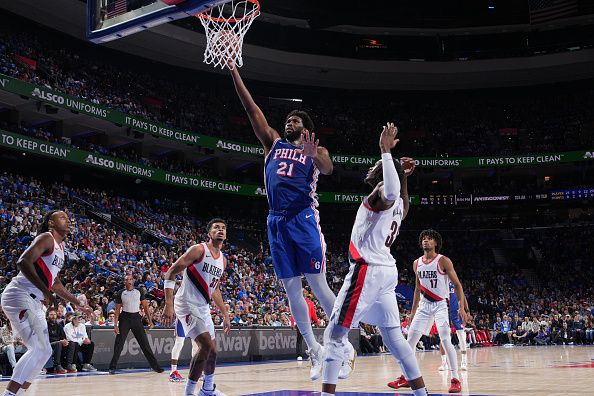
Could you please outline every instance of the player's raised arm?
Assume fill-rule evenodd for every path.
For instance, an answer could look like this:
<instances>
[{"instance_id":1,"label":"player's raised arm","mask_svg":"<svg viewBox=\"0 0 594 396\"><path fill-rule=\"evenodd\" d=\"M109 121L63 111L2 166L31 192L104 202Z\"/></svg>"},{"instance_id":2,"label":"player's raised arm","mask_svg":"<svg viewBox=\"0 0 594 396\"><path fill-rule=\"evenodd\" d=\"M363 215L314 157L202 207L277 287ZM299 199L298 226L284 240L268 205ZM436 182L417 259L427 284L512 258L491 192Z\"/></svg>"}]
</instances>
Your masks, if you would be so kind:
<instances>
[{"instance_id":1,"label":"player's raised arm","mask_svg":"<svg viewBox=\"0 0 594 396\"><path fill-rule=\"evenodd\" d=\"M388 123L383 128L380 138L379 144L381 152L382 158L383 182L384 180L383 190L380 196L384 203L391 205L400 198L401 181L395 167L392 156L391 151L399 141L396 137L398 131L393 123Z\"/></svg>"},{"instance_id":2,"label":"player's raised arm","mask_svg":"<svg viewBox=\"0 0 594 396\"><path fill-rule=\"evenodd\" d=\"M164 276L165 303L165 307L162 318L162 322L166 327L170 325L174 316L173 300L176 275L180 273L188 267L195 261L200 259L204 254L204 248L200 243L189 248L171 267Z\"/></svg>"},{"instance_id":3,"label":"player's raised arm","mask_svg":"<svg viewBox=\"0 0 594 396\"><path fill-rule=\"evenodd\" d=\"M439 261L438 266L442 267L447 276L454 286L455 292L459 303L458 316L462 319L464 323L468 320L468 315L466 310L465 301L465 297L462 285L454 269L452 261L446 256L442 256Z\"/></svg>"},{"instance_id":4,"label":"player's raised arm","mask_svg":"<svg viewBox=\"0 0 594 396\"><path fill-rule=\"evenodd\" d=\"M280 137L277 131L270 127L263 113L254 101L250 93L246 87L236 67L232 67L230 70L237 93L248 116L254 131L264 148L266 154L270 151L275 140Z\"/></svg>"},{"instance_id":5,"label":"player's raised arm","mask_svg":"<svg viewBox=\"0 0 594 396\"><path fill-rule=\"evenodd\" d=\"M382 178L382 182L378 183L373 191L368 198L368 202L374 210L382 211L391 208L396 201L401 197L401 181L392 157L391 151L399 141L396 137L397 129L393 123L387 123L382 130L379 141L379 145L382 157L381 161L374 167L370 173L380 172L378 168L381 166Z\"/></svg>"},{"instance_id":6,"label":"player's raised arm","mask_svg":"<svg viewBox=\"0 0 594 396\"><path fill-rule=\"evenodd\" d=\"M403 214L403 219L406 218L410 205L410 200L408 192L408 177L414 172L415 166L415 162L413 158L407 157L401 157L400 162L404 172L404 177L401 181L401 186L400 193L403 200L404 209Z\"/></svg>"}]
</instances>

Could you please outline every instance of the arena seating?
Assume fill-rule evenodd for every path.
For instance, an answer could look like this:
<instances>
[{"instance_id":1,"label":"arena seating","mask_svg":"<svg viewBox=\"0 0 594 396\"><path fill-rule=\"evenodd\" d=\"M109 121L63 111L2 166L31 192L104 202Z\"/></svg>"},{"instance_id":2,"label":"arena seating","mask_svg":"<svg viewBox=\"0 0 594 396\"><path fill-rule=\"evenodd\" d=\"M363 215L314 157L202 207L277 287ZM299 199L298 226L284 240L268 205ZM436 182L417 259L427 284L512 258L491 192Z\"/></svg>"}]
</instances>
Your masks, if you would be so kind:
<instances>
[{"instance_id":1,"label":"arena seating","mask_svg":"<svg viewBox=\"0 0 594 396\"><path fill-rule=\"evenodd\" d=\"M132 274L139 286L145 287L150 294L153 319L158 324L163 306L162 275L188 245L205 237L203 228L208 219L196 217L187 210L179 212L180 202L140 201L123 196L114 196L88 186L70 187L65 185L47 184L29 176L5 173L0 176L1 193L0 200L0 289L17 273L16 260L35 235L43 212L53 208L68 208L75 220L73 232L67 243L68 270L62 273L64 284L75 293L84 293L95 309L95 315L88 324L105 325L108 312L113 308L113 294L122 286L121 279L123 274ZM451 257L464 284L475 325L491 330L498 316L537 318L551 334L549 342L561 342L557 334L562 323L554 319L554 314L571 315L572 342L592 343L586 335L592 328L593 286L586 245L593 235L590 226L574 227L562 226L558 228L477 230L472 232L440 228L445 240L444 253ZM259 241L248 247L238 247L232 237L227 247L229 262L224 281L224 298L233 316L233 326L289 325L289 311L282 287L274 276L263 229L229 210L226 214L231 227L252 236L251 241ZM401 282L412 285L414 280L411 269L411 262L420 255L417 238L419 228L426 220L419 216L400 234L394 252L397 258ZM348 238L347 219L343 224L333 224L328 228L345 230L337 233L327 233L330 250L328 254L328 280L336 292L347 270L346 252L341 250ZM510 260L496 261L492 250L501 248L502 234L525 241L525 254L537 251L536 257L522 259L512 255ZM137 227L154 231L160 237L147 242L140 233L132 233L112 223L88 216L90 210L119 216ZM582 241L585 248L566 253L562 247L569 242ZM560 278L553 270L560 265L573 269ZM328 320L317 304L321 327ZM407 306L404 302L401 306L404 315ZM68 308L62 307L62 316ZM579 290L570 285L580 285Z\"/></svg>"}]
</instances>

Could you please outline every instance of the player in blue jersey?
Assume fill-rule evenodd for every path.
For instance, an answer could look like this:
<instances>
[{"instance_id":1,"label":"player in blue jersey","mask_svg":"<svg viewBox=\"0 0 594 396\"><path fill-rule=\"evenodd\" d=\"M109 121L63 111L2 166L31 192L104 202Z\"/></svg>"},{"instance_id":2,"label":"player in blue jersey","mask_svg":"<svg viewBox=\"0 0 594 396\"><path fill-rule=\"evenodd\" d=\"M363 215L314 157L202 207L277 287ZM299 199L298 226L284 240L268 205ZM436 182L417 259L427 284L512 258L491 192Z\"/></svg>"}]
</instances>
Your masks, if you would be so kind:
<instances>
[{"instance_id":1,"label":"player in blue jersey","mask_svg":"<svg viewBox=\"0 0 594 396\"><path fill-rule=\"evenodd\" d=\"M269 125L264 114L254 101L244 84L236 68L231 65L231 73L237 93L246 111L254 131L264 148L265 154L265 184L270 211L267 220L269 244L276 276L280 279L284 287L295 322L307 345L312 364L310 376L313 381L321 376L322 350L321 345L315 339L308 314L308 308L303 296L301 276L305 276L312 291L319 301L327 316L331 314L336 297L327 283L325 272L325 255L326 245L320 227L316 189L317 180L320 174L329 175L333 172L333 164L326 148L319 146L319 141L315 139L314 126L307 112L295 110L286 116L283 137ZM352 369L355 352L351 344L347 342L349 359L343 365L340 378L346 378Z\"/></svg>"},{"instance_id":2,"label":"player in blue jersey","mask_svg":"<svg viewBox=\"0 0 594 396\"><path fill-rule=\"evenodd\" d=\"M456 332L459 342L459 346L461 353L461 360L460 369L464 371L468 370L467 355L466 333L464 329L464 324L458 315L459 303L458 299L455 293L455 289L453 284L449 281L449 302L450 320ZM440 342L440 351L442 362L439 371L448 371L448 364L446 354L442 344ZM466 298L464 300L464 304L466 312L470 312Z\"/></svg>"}]
</instances>

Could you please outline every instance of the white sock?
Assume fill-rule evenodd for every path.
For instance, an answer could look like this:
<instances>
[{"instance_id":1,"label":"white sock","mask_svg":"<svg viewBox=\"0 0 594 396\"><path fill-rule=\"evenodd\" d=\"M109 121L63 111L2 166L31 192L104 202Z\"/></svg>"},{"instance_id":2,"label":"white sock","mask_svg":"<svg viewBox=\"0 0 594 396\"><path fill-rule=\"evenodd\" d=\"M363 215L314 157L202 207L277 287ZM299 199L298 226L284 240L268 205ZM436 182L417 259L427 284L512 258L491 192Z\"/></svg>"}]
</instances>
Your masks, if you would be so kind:
<instances>
[{"instance_id":1,"label":"white sock","mask_svg":"<svg viewBox=\"0 0 594 396\"><path fill-rule=\"evenodd\" d=\"M186 385L185 391L185 395L188 396L194 396L195 390L197 383L197 381L194 381L188 378Z\"/></svg>"},{"instance_id":2,"label":"white sock","mask_svg":"<svg viewBox=\"0 0 594 396\"><path fill-rule=\"evenodd\" d=\"M428 392L426 388L427 387L422 387L424 388L418 388L420 389L413 390L413 395L416 396L428 396Z\"/></svg>"},{"instance_id":3,"label":"white sock","mask_svg":"<svg viewBox=\"0 0 594 396\"><path fill-rule=\"evenodd\" d=\"M177 371L177 364L174 365L173 363L171 366L171 372Z\"/></svg>"},{"instance_id":4,"label":"white sock","mask_svg":"<svg viewBox=\"0 0 594 396\"><path fill-rule=\"evenodd\" d=\"M452 379L459 379L459 375L458 370L451 370L451 375Z\"/></svg>"},{"instance_id":5,"label":"white sock","mask_svg":"<svg viewBox=\"0 0 594 396\"><path fill-rule=\"evenodd\" d=\"M214 390L214 373L209 375L204 374L204 378L203 387L204 390L210 391Z\"/></svg>"},{"instance_id":6,"label":"white sock","mask_svg":"<svg viewBox=\"0 0 594 396\"><path fill-rule=\"evenodd\" d=\"M8 390L5 390L3 394L1 395L4 396L16 396L16 394Z\"/></svg>"},{"instance_id":7,"label":"white sock","mask_svg":"<svg viewBox=\"0 0 594 396\"><path fill-rule=\"evenodd\" d=\"M447 361L447 356L445 355L441 355L441 357L442 363L446 363Z\"/></svg>"},{"instance_id":8,"label":"white sock","mask_svg":"<svg viewBox=\"0 0 594 396\"><path fill-rule=\"evenodd\" d=\"M467 354L465 353L463 354L461 354L461 358L462 362L465 362L466 364L467 360Z\"/></svg>"}]
</instances>

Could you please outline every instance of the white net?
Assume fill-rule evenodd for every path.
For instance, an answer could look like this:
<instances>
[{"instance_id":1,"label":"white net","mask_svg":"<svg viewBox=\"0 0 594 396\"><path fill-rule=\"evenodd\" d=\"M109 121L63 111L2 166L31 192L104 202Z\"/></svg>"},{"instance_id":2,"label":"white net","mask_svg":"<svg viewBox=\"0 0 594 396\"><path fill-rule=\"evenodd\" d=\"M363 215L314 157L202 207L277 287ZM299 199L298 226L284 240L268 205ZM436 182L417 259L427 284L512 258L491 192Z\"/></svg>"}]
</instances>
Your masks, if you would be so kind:
<instances>
[{"instance_id":1,"label":"white net","mask_svg":"<svg viewBox=\"0 0 594 396\"><path fill-rule=\"evenodd\" d=\"M211 64L215 67L228 68L240 67L243 65L242 54L243 39L250 26L253 21L260 13L260 7L257 0L234 0L222 5L216 6L202 13L196 15L200 20L205 29L207 43L204 55L204 63Z\"/></svg>"}]
</instances>

